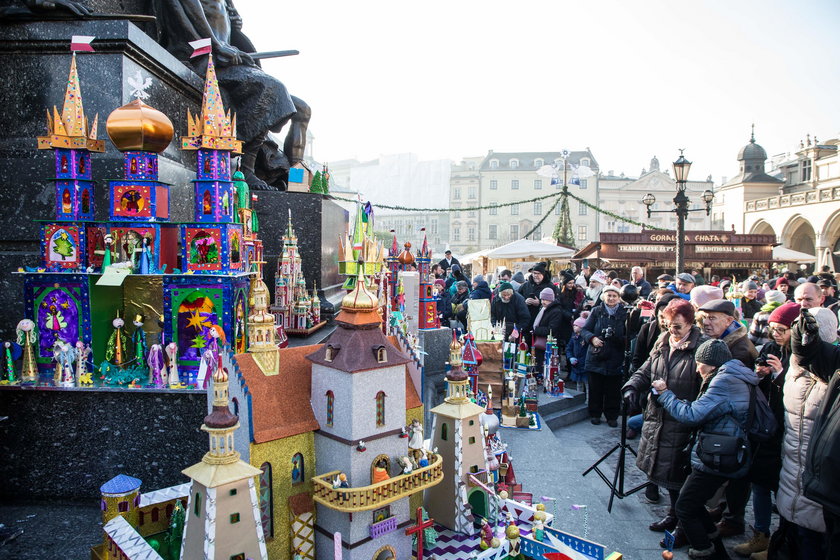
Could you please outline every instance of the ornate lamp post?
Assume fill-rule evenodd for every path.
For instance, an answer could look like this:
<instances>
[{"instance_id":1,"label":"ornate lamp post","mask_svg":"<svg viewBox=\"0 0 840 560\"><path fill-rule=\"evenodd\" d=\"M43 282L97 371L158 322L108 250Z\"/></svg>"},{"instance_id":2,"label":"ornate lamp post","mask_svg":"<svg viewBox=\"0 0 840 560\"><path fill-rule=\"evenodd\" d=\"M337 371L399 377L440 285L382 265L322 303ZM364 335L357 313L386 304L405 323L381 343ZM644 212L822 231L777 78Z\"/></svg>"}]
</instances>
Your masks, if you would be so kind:
<instances>
[{"instance_id":1,"label":"ornate lamp post","mask_svg":"<svg viewBox=\"0 0 840 560\"><path fill-rule=\"evenodd\" d=\"M649 192L641 199L647 208L647 215L649 219L652 213L663 212L674 212L677 216L676 249L676 275L683 271L684 264L685 221L690 211L701 211L703 208L689 209L689 200L685 193L688 174L692 163L685 158L683 154L684 149L680 149L680 156L673 164L677 193L673 200L674 208L663 210L651 210L652 205L656 202L655 196ZM708 216L711 211L711 204L714 198L714 193L708 189L700 196L705 203L705 211Z\"/></svg>"}]
</instances>

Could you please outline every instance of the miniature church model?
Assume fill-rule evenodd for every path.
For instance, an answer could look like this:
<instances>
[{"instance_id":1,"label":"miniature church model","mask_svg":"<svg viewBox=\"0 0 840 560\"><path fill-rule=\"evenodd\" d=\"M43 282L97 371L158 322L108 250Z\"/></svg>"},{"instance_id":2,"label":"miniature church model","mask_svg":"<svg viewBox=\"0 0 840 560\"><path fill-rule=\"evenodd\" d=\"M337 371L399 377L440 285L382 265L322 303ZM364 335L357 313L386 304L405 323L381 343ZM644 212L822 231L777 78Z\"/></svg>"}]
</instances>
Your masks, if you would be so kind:
<instances>
[{"instance_id":1,"label":"miniature church model","mask_svg":"<svg viewBox=\"0 0 840 560\"><path fill-rule=\"evenodd\" d=\"M469 476L487 476L485 449L480 419L484 412L483 408L471 401L469 375L461 369L461 347L454 333L450 349L450 371L446 374L447 392L444 402L431 410L434 415L432 449L437 448L448 475L442 483L428 490L426 494L426 508L432 518L441 525L463 534L475 534L471 504L475 504L477 500L487 513L487 495L470 496L483 491L470 482Z\"/></svg>"},{"instance_id":2,"label":"miniature church model","mask_svg":"<svg viewBox=\"0 0 840 560\"><path fill-rule=\"evenodd\" d=\"M220 364L213 377L213 408L201 427L210 436L210 449L200 462L182 471L192 480L181 552L181 559L205 558L209 560L254 559L268 560L254 478L261 474L260 470L241 460L239 452L234 449L234 433L239 426L238 417L231 413L228 407L228 373Z\"/></svg>"},{"instance_id":3,"label":"miniature church model","mask_svg":"<svg viewBox=\"0 0 840 560\"><path fill-rule=\"evenodd\" d=\"M292 223L290 209L287 229L283 239L283 247L278 263L275 284L275 303L272 309L277 316L277 323L282 326L286 333L294 335L308 335L322 327L326 323L321 321L320 312L320 300L317 295L317 285L311 298L308 293L302 270L301 261L297 243L297 238Z\"/></svg>"},{"instance_id":4,"label":"miniature church model","mask_svg":"<svg viewBox=\"0 0 840 560\"><path fill-rule=\"evenodd\" d=\"M248 350L261 370L266 375L277 375L279 371L279 355L275 339L275 316L268 312L268 305L269 291L258 271L252 276L249 300L251 308L251 313L248 318L248 338L250 342Z\"/></svg>"}]
</instances>

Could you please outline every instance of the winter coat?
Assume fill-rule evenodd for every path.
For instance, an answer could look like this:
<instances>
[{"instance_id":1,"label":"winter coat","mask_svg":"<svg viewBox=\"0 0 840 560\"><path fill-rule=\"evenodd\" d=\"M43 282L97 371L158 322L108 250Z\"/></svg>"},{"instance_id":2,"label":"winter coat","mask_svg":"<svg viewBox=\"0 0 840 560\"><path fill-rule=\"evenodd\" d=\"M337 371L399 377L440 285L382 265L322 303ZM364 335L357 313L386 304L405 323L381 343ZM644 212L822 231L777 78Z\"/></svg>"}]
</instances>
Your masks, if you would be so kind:
<instances>
[{"instance_id":1,"label":"winter coat","mask_svg":"<svg viewBox=\"0 0 840 560\"><path fill-rule=\"evenodd\" d=\"M690 440L693 428L675 419L652 398L647 400L636 463L640 470L646 473L651 481L670 490L680 490L686 476L685 468L689 462L689 456L683 451ZM673 350L669 343L670 334L666 332L661 334L649 358L632 376L622 389L634 388L641 396L649 392L652 381L659 379L665 380L667 387L678 398L688 402L696 400L702 379L696 371L695 350L700 343L707 339L698 327L692 327L686 350Z\"/></svg>"},{"instance_id":2,"label":"winter coat","mask_svg":"<svg viewBox=\"0 0 840 560\"><path fill-rule=\"evenodd\" d=\"M578 315L583 298L583 292L575 287L573 291L562 289L560 295L555 301L559 303L567 313L568 319L563 321L560 327L560 331L554 334L559 341L568 341L571 337L573 333L572 322Z\"/></svg>"},{"instance_id":3,"label":"winter coat","mask_svg":"<svg viewBox=\"0 0 840 560\"><path fill-rule=\"evenodd\" d=\"M749 339L746 327L742 323L737 323L738 328L733 331L722 338L729 348L733 358L741 361L747 368L753 368L758 353L755 347Z\"/></svg>"},{"instance_id":4,"label":"winter coat","mask_svg":"<svg viewBox=\"0 0 840 560\"><path fill-rule=\"evenodd\" d=\"M749 300L743 297L741 304L742 316L746 319L752 319L761 309L764 303L756 299Z\"/></svg>"},{"instance_id":5,"label":"winter coat","mask_svg":"<svg viewBox=\"0 0 840 560\"><path fill-rule=\"evenodd\" d=\"M644 279L642 279L638 282L632 282L638 288L639 298L647 299L651 293L652 289L651 284Z\"/></svg>"},{"instance_id":6,"label":"winter coat","mask_svg":"<svg viewBox=\"0 0 840 560\"><path fill-rule=\"evenodd\" d=\"M747 441L746 427L750 398L750 385L757 386L759 379L752 369L745 367L737 358L724 363L701 388L701 393L697 400L690 402L680 400L669 388L658 397L658 401L667 412L675 419L690 426L700 426L699 433L719 434L740 437ZM734 479L744 476L749 468L749 462L733 473L723 474L705 466L697 453L696 442L690 455L693 470Z\"/></svg>"},{"instance_id":7,"label":"winter coat","mask_svg":"<svg viewBox=\"0 0 840 560\"><path fill-rule=\"evenodd\" d=\"M438 314L442 320L448 320L453 316L451 303L452 299L448 291L444 290L437 296L436 306Z\"/></svg>"},{"instance_id":8,"label":"winter coat","mask_svg":"<svg viewBox=\"0 0 840 560\"><path fill-rule=\"evenodd\" d=\"M828 385L813 428L802 482L805 490L805 495L836 515L840 513L840 443L840 372L835 372Z\"/></svg>"},{"instance_id":9,"label":"winter coat","mask_svg":"<svg viewBox=\"0 0 840 560\"><path fill-rule=\"evenodd\" d=\"M533 281L533 277L529 277L527 281L519 288L519 294L523 296L526 300L530 298L540 299L539 295L542 290L546 288L549 288L553 290L555 294L555 300L560 294L560 293L556 286L551 282L549 277L546 276L541 283L537 284ZM529 304L528 308L531 315L532 322L538 312L539 312L540 306L530 306Z\"/></svg>"},{"instance_id":10,"label":"winter coat","mask_svg":"<svg viewBox=\"0 0 840 560\"><path fill-rule=\"evenodd\" d=\"M469 295L469 299L491 299L492 293L487 282L482 280L476 283L476 287L471 291Z\"/></svg>"},{"instance_id":11,"label":"winter coat","mask_svg":"<svg viewBox=\"0 0 840 560\"><path fill-rule=\"evenodd\" d=\"M609 376L622 375L625 345L625 324L627 313L626 309L619 303L614 315L610 316L605 305L600 305L594 308L581 331L582 335L588 344L586 366L586 373L596 373ZM603 342L603 346L596 348L591 343L592 338L598 336ZM612 328L613 336L608 339L604 340L604 332L608 327Z\"/></svg>"},{"instance_id":12,"label":"winter coat","mask_svg":"<svg viewBox=\"0 0 840 560\"><path fill-rule=\"evenodd\" d=\"M462 293L456 293L451 300L451 305L453 309L453 318L466 325L466 318L467 312L466 305L469 295L469 290Z\"/></svg>"},{"instance_id":13,"label":"winter coat","mask_svg":"<svg viewBox=\"0 0 840 560\"><path fill-rule=\"evenodd\" d=\"M574 381L585 381L587 376L585 372L586 360L588 345L581 334L573 334L566 347L566 356L569 361L571 374L570 379ZM571 358L577 358L577 364L571 364Z\"/></svg>"},{"instance_id":14,"label":"winter coat","mask_svg":"<svg viewBox=\"0 0 840 560\"><path fill-rule=\"evenodd\" d=\"M500 296L495 297L491 303L491 321L493 324L504 322L507 330L506 336L510 334L515 326L520 331L529 330L531 322L531 317L524 299L520 294L514 292L509 302L505 303Z\"/></svg>"},{"instance_id":15,"label":"winter coat","mask_svg":"<svg viewBox=\"0 0 840 560\"><path fill-rule=\"evenodd\" d=\"M785 519L803 527L819 532L826 531L821 505L804 496L803 478L810 439L820 406L827 393L827 384L799 364L795 356L785 378L783 402L785 409L785 425L782 452L782 468L776 502L779 512ZM834 488L835 493L839 490Z\"/></svg>"},{"instance_id":16,"label":"winter coat","mask_svg":"<svg viewBox=\"0 0 840 560\"><path fill-rule=\"evenodd\" d=\"M571 314L565 310L560 301L555 300L546 307L540 320L539 325L533 324L532 329L534 336L539 336L546 337L551 333L554 338L560 339L559 333L570 328L572 319ZM564 330L564 325L570 325Z\"/></svg>"},{"instance_id":17,"label":"winter coat","mask_svg":"<svg viewBox=\"0 0 840 560\"><path fill-rule=\"evenodd\" d=\"M768 343L771 339L769 332L769 320L770 312L760 311L754 315L750 324L748 335L750 341L757 348Z\"/></svg>"},{"instance_id":18,"label":"winter coat","mask_svg":"<svg viewBox=\"0 0 840 560\"><path fill-rule=\"evenodd\" d=\"M777 422L777 431L769 441L762 442L755 448L752 465L749 474L749 481L775 491L778 487L781 468L782 444L784 433L784 416L783 389L786 373L789 367L790 355L789 349L784 349L774 342L769 342L763 346L759 355L763 358L771 354L780 358L783 366L782 372L774 378L769 374L761 379L758 386L767 398Z\"/></svg>"},{"instance_id":19,"label":"winter coat","mask_svg":"<svg viewBox=\"0 0 840 560\"><path fill-rule=\"evenodd\" d=\"M639 369L649 357L651 352L659 337L662 334L657 320L654 318L641 327L635 341L633 355L631 359L630 371L633 372Z\"/></svg>"}]
</instances>

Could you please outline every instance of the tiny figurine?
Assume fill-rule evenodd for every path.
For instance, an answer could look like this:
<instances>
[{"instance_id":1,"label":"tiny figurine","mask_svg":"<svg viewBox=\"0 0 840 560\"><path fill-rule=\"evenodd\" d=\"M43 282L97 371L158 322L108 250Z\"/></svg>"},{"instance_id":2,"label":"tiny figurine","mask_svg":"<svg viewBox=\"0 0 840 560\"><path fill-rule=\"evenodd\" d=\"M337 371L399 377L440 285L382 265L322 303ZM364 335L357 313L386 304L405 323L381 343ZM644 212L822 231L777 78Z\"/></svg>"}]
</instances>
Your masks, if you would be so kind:
<instances>
[{"instance_id":1,"label":"tiny figurine","mask_svg":"<svg viewBox=\"0 0 840 560\"><path fill-rule=\"evenodd\" d=\"M409 441L408 443L409 453L415 461L419 461L422 451L424 443L423 432L423 427L418 419L413 419L411 423L407 428L409 433Z\"/></svg>"},{"instance_id":2,"label":"tiny figurine","mask_svg":"<svg viewBox=\"0 0 840 560\"><path fill-rule=\"evenodd\" d=\"M60 369L61 367L60 385L64 387L75 387L74 365L76 354L74 347L69 344L62 341L60 344L59 355Z\"/></svg>"},{"instance_id":3,"label":"tiny figurine","mask_svg":"<svg viewBox=\"0 0 840 560\"><path fill-rule=\"evenodd\" d=\"M124 368L127 362L127 338L123 330L124 321L120 316L119 310L117 316L112 322L114 330L108 341L105 353L105 360L115 365L120 368Z\"/></svg>"},{"instance_id":4,"label":"tiny figurine","mask_svg":"<svg viewBox=\"0 0 840 560\"><path fill-rule=\"evenodd\" d=\"M168 370L168 378L167 382L170 388L175 388L179 387L181 383L180 381L177 362L177 354L178 350L176 342L170 342L166 347L166 351Z\"/></svg>"},{"instance_id":5,"label":"tiny figurine","mask_svg":"<svg viewBox=\"0 0 840 560\"><path fill-rule=\"evenodd\" d=\"M112 264L112 252L113 238L111 234L106 234L104 237L104 245L102 265L102 273Z\"/></svg>"},{"instance_id":6,"label":"tiny figurine","mask_svg":"<svg viewBox=\"0 0 840 560\"><path fill-rule=\"evenodd\" d=\"M508 558L512 560L524 560L525 558L521 551L520 532L517 526L512 521L506 529L506 536L510 545Z\"/></svg>"},{"instance_id":7,"label":"tiny figurine","mask_svg":"<svg viewBox=\"0 0 840 560\"><path fill-rule=\"evenodd\" d=\"M482 525L480 531L480 540L479 545L482 551L492 547L495 548L499 544L494 545L493 543L494 539L498 543L498 540L494 538L492 529L488 523L487 519L482 519Z\"/></svg>"},{"instance_id":8,"label":"tiny figurine","mask_svg":"<svg viewBox=\"0 0 840 560\"><path fill-rule=\"evenodd\" d=\"M398 457L397 462L402 468L402 474L411 474L414 468L411 462L408 457Z\"/></svg>"},{"instance_id":9,"label":"tiny figurine","mask_svg":"<svg viewBox=\"0 0 840 560\"><path fill-rule=\"evenodd\" d=\"M15 382L17 377L14 362L21 356L22 350L20 345L11 341L6 341L4 344L4 366L0 382L4 384L10 384Z\"/></svg>"},{"instance_id":10,"label":"tiny figurine","mask_svg":"<svg viewBox=\"0 0 840 560\"><path fill-rule=\"evenodd\" d=\"M166 384L164 379L165 363L163 348L160 344L155 344L151 346L147 361L150 373L149 384L153 385L156 388L164 388Z\"/></svg>"},{"instance_id":11,"label":"tiny figurine","mask_svg":"<svg viewBox=\"0 0 840 560\"><path fill-rule=\"evenodd\" d=\"M137 314L133 322L135 329L132 335L132 342L134 346L134 357L133 362L138 367L143 367L147 360L148 351L146 334L143 327L144 327L145 317L141 314Z\"/></svg>"},{"instance_id":12,"label":"tiny figurine","mask_svg":"<svg viewBox=\"0 0 840 560\"><path fill-rule=\"evenodd\" d=\"M22 348L23 358L21 372L21 380L24 382L37 382L38 378L38 370L35 353L35 348L38 338L38 332L35 324L32 320L24 319L18 323L16 330L17 336L17 342Z\"/></svg>"},{"instance_id":13,"label":"tiny figurine","mask_svg":"<svg viewBox=\"0 0 840 560\"><path fill-rule=\"evenodd\" d=\"M77 386L92 386L92 375L87 366L88 357L90 354L91 350L89 345L85 345L83 341L80 340L76 342L75 349L76 366L75 379Z\"/></svg>"},{"instance_id":14,"label":"tiny figurine","mask_svg":"<svg viewBox=\"0 0 840 560\"><path fill-rule=\"evenodd\" d=\"M534 514L533 533L536 540L541 542L545 539L544 523L547 517L544 504L536 504L536 511Z\"/></svg>"},{"instance_id":15,"label":"tiny figurine","mask_svg":"<svg viewBox=\"0 0 840 560\"><path fill-rule=\"evenodd\" d=\"M147 236L143 236L139 257L138 270L139 274L154 274L157 272L154 261L154 257L152 251L150 238Z\"/></svg>"},{"instance_id":16,"label":"tiny figurine","mask_svg":"<svg viewBox=\"0 0 840 560\"><path fill-rule=\"evenodd\" d=\"M391 477L390 476L387 470L387 463L384 459L380 459L373 468L372 481L372 485L387 480Z\"/></svg>"}]
</instances>

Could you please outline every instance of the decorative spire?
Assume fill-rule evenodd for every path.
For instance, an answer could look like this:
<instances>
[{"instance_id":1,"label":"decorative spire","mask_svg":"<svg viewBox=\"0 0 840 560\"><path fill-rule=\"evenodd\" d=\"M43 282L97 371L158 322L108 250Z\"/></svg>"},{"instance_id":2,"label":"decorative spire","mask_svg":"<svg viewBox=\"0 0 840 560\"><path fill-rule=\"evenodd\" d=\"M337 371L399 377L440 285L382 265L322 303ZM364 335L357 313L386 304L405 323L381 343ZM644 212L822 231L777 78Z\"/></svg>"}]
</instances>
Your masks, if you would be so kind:
<instances>
[{"instance_id":1,"label":"decorative spire","mask_svg":"<svg viewBox=\"0 0 840 560\"><path fill-rule=\"evenodd\" d=\"M71 149L84 149L95 152L105 152L104 141L97 139L98 113L95 117L92 128L88 129L88 122L84 113L82 95L77 71L75 51L72 57L62 111L60 115L55 105L51 116L47 110L47 122L48 136L38 137L38 149L62 148Z\"/></svg>"},{"instance_id":2,"label":"decorative spire","mask_svg":"<svg viewBox=\"0 0 840 560\"><path fill-rule=\"evenodd\" d=\"M200 148L227 150L237 153L242 153L242 142L236 139L236 116L231 117L230 111L225 112L224 106L211 54L208 60L201 115L194 116L188 111L188 131L187 136L182 137L182 150L196 150Z\"/></svg>"},{"instance_id":3,"label":"decorative spire","mask_svg":"<svg viewBox=\"0 0 840 560\"><path fill-rule=\"evenodd\" d=\"M750 141L751 143L755 143L755 137L754 133L755 127L754 122L751 126L751 136Z\"/></svg>"},{"instance_id":4,"label":"decorative spire","mask_svg":"<svg viewBox=\"0 0 840 560\"><path fill-rule=\"evenodd\" d=\"M567 192L567 189L564 185L561 197L561 202L560 216L552 236L558 244L573 247L575 246L570 215Z\"/></svg>"},{"instance_id":5,"label":"decorative spire","mask_svg":"<svg viewBox=\"0 0 840 560\"><path fill-rule=\"evenodd\" d=\"M425 227L420 229L423 234L423 240L419 254L419 257L424 258L430 258L431 254L429 249Z\"/></svg>"}]
</instances>

